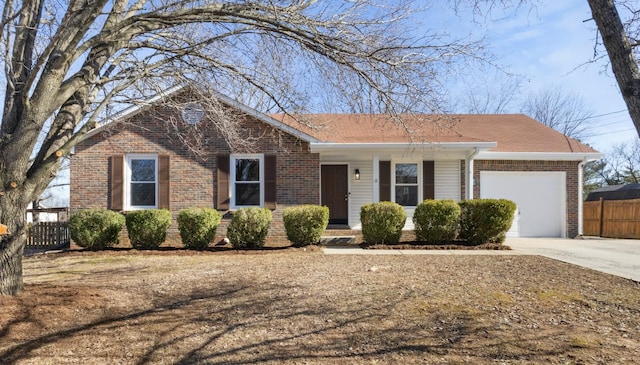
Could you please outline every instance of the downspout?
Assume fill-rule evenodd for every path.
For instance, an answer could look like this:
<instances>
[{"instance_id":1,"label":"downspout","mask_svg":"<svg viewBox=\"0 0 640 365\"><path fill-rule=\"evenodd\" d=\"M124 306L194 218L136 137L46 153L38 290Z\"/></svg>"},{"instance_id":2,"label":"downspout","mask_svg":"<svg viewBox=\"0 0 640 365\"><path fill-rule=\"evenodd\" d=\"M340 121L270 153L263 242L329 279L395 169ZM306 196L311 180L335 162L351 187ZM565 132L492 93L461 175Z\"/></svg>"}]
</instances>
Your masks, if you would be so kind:
<instances>
[{"instance_id":1,"label":"downspout","mask_svg":"<svg viewBox=\"0 0 640 365\"><path fill-rule=\"evenodd\" d=\"M584 157L582 161L578 165L578 236L583 236L583 200L584 178L584 164L589 161Z\"/></svg>"},{"instance_id":2,"label":"downspout","mask_svg":"<svg viewBox=\"0 0 640 365\"><path fill-rule=\"evenodd\" d=\"M474 158L478 155L480 151L480 147L475 147L475 150L465 158L465 171L466 191L466 195L465 199L473 199L474 181L473 175L474 165Z\"/></svg>"}]
</instances>

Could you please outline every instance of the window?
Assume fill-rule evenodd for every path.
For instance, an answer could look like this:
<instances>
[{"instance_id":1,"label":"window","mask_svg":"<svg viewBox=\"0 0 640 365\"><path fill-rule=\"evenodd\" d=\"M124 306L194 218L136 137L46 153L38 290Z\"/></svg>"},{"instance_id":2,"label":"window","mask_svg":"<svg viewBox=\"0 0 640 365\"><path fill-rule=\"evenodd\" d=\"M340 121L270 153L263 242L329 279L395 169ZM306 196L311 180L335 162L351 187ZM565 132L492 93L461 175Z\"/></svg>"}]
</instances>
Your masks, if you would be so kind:
<instances>
[{"instance_id":1,"label":"window","mask_svg":"<svg viewBox=\"0 0 640 365\"><path fill-rule=\"evenodd\" d=\"M262 207L264 203L264 157L260 154L252 155L231 155L230 175L231 193L231 202L232 208L253 207Z\"/></svg>"},{"instance_id":2,"label":"window","mask_svg":"<svg viewBox=\"0 0 640 365\"><path fill-rule=\"evenodd\" d=\"M395 202L403 206L417 206L419 199L418 163L397 163L395 166L395 178L394 182L395 186Z\"/></svg>"},{"instance_id":3,"label":"window","mask_svg":"<svg viewBox=\"0 0 640 365\"><path fill-rule=\"evenodd\" d=\"M126 205L125 209L132 210L157 208L158 180L157 155L127 155L126 160L126 180L125 189Z\"/></svg>"}]
</instances>

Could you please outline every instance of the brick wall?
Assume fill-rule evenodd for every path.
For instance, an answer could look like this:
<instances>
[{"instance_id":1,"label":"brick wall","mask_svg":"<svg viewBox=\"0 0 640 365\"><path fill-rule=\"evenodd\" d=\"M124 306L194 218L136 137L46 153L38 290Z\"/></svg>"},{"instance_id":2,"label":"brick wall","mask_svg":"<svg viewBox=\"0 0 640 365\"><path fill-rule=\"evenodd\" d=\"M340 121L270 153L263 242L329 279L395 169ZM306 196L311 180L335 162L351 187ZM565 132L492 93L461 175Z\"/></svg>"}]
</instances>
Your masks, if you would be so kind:
<instances>
[{"instance_id":1,"label":"brick wall","mask_svg":"<svg viewBox=\"0 0 640 365\"><path fill-rule=\"evenodd\" d=\"M566 201L567 215L566 219L567 237L572 238L578 235L578 212L579 206L578 167L579 161L524 161L502 160L474 160L474 197L480 197L480 171L529 171L533 172L540 171L566 172ZM465 196L466 184L464 174L464 161L461 162L462 176L462 189L461 193L463 197Z\"/></svg>"},{"instance_id":2,"label":"brick wall","mask_svg":"<svg viewBox=\"0 0 640 365\"><path fill-rule=\"evenodd\" d=\"M233 150L225 140L213 121L205 119L196 126L185 125L180 120L178 110L167 106L160 105L148 109L133 116L124 123L115 123L77 145L76 152L71 159L71 172L70 201L71 211L90 208L110 208L110 188L111 156L118 154L145 153L156 154L166 154L170 156L170 209L175 219L169 232L169 241L177 239L177 227L175 220L180 209L192 207L216 207L217 153L256 153L275 154L277 158L277 209L273 212L274 220L270 232L270 238L276 241L284 239L284 228L281 220L283 208L290 205L319 203L319 156L309 152L308 143L273 128L262 122L249 117L240 117L237 123L242 127L238 129L241 139L252 142L249 146ZM224 237L229 217L227 213L218 231L218 241Z\"/></svg>"}]
</instances>

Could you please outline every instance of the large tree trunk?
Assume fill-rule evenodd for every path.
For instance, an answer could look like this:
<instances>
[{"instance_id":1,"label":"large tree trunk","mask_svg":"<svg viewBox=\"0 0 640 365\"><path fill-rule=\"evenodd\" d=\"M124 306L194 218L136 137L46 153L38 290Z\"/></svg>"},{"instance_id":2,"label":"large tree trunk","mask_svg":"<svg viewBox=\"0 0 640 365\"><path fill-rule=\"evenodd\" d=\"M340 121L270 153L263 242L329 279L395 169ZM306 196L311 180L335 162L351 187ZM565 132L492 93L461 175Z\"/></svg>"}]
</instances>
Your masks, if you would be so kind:
<instances>
[{"instance_id":1,"label":"large tree trunk","mask_svg":"<svg viewBox=\"0 0 640 365\"><path fill-rule=\"evenodd\" d=\"M637 132L640 136L640 73L638 69L638 65L631 45L613 0L588 0L592 13L593 18L602 36L603 43L607 51L611 63L612 69Z\"/></svg>"},{"instance_id":2,"label":"large tree trunk","mask_svg":"<svg viewBox=\"0 0 640 365\"><path fill-rule=\"evenodd\" d=\"M26 239L24 234L10 235L6 237L3 236L0 246L0 295L16 295L22 292L24 288L22 273L22 260Z\"/></svg>"},{"instance_id":3,"label":"large tree trunk","mask_svg":"<svg viewBox=\"0 0 640 365\"><path fill-rule=\"evenodd\" d=\"M19 191L7 192L0 200L0 221L7 226L7 234L0 236L0 295L16 295L23 291L24 287L22 272L22 260L24 249L26 242L26 221L25 212L28 205L21 202L20 192Z\"/></svg>"}]
</instances>

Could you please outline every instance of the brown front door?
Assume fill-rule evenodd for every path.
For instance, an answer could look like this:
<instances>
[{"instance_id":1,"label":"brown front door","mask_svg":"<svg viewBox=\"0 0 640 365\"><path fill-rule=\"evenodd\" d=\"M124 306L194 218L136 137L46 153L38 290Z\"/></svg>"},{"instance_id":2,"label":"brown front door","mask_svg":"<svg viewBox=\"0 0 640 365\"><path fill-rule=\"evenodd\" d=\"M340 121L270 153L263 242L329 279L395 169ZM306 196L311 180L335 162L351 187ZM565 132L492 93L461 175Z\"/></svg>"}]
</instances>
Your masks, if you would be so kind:
<instances>
[{"instance_id":1,"label":"brown front door","mask_svg":"<svg viewBox=\"0 0 640 365\"><path fill-rule=\"evenodd\" d=\"M348 165L321 165L321 205L329 207L330 213L329 220L329 224L348 224L348 200L349 196L348 189Z\"/></svg>"}]
</instances>

